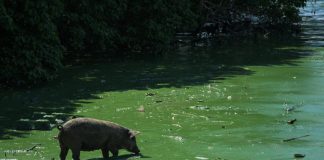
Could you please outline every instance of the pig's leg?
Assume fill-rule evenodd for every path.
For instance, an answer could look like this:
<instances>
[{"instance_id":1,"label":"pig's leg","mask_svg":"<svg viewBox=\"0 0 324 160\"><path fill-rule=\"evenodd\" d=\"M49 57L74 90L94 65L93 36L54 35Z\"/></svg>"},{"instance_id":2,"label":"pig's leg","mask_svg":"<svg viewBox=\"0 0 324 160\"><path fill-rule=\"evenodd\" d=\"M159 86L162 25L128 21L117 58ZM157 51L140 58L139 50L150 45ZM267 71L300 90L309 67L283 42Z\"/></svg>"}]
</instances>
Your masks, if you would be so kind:
<instances>
[{"instance_id":1,"label":"pig's leg","mask_svg":"<svg viewBox=\"0 0 324 160\"><path fill-rule=\"evenodd\" d=\"M60 160L65 160L68 152L68 148L64 146L59 147L61 148L60 155Z\"/></svg>"},{"instance_id":2,"label":"pig's leg","mask_svg":"<svg viewBox=\"0 0 324 160\"><path fill-rule=\"evenodd\" d=\"M108 159L109 157L109 151L108 147L103 148L101 149L102 153L104 159Z\"/></svg>"},{"instance_id":3,"label":"pig's leg","mask_svg":"<svg viewBox=\"0 0 324 160\"><path fill-rule=\"evenodd\" d=\"M80 148L75 148L71 149L72 151L72 156L73 160L80 160Z\"/></svg>"},{"instance_id":4,"label":"pig's leg","mask_svg":"<svg viewBox=\"0 0 324 160\"><path fill-rule=\"evenodd\" d=\"M118 149L112 149L111 151L114 157L117 157L118 155Z\"/></svg>"}]
</instances>

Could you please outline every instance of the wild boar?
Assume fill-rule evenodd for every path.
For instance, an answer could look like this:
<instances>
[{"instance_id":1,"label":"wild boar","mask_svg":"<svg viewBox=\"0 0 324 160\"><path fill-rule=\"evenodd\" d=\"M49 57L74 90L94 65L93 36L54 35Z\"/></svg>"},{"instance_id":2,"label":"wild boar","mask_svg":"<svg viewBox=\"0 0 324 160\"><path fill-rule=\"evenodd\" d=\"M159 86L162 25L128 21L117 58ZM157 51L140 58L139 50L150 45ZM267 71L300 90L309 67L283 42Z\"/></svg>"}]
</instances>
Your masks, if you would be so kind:
<instances>
[{"instance_id":1,"label":"wild boar","mask_svg":"<svg viewBox=\"0 0 324 160\"><path fill-rule=\"evenodd\" d=\"M60 130L57 138L59 142L61 151L60 152L60 159L65 160L69 149L73 150L72 151L72 156L73 160L80 160L80 151L91 151L101 149L103 157L106 159L109 157L109 150L114 156L118 156L118 149L125 149L136 154L141 153L136 143L136 139L135 137L136 133L126 128L112 122L100 120L89 118L76 118L70 120L63 125L56 127Z\"/></svg>"}]
</instances>

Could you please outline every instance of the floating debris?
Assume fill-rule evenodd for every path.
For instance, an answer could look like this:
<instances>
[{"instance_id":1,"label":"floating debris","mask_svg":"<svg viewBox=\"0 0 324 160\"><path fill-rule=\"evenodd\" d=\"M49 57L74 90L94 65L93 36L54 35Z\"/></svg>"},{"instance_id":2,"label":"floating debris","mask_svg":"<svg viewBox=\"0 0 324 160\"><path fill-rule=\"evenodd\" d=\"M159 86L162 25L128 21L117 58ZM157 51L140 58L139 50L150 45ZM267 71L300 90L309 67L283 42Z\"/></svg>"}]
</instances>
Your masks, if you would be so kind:
<instances>
[{"instance_id":1,"label":"floating debris","mask_svg":"<svg viewBox=\"0 0 324 160\"><path fill-rule=\"evenodd\" d=\"M293 119L286 122L289 124L294 124L297 120L298 119Z\"/></svg>"},{"instance_id":2,"label":"floating debris","mask_svg":"<svg viewBox=\"0 0 324 160\"><path fill-rule=\"evenodd\" d=\"M288 139L283 140L283 142L288 142L294 140L295 140L306 137L311 136L309 135L303 135L305 136L296 137Z\"/></svg>"},{"instance_id":3,"label":"floating debris","mask_svg":"<svg viewBox=\"0 0 324 160\"><path fill-rule=\"evenodd\" d=\"M160 103L164 101L161 100L156 100L155 103Z\"/></svg>"},{"instance_id":4,"label":"floating debris","mask_svg":"<svg viewBox=\"0 0 324 160\"><path fill-rule=\"evenodd\" d=\"M141 105L137 110L137 111L141 112L145 112L144 106Z\"/></svg>"},{"instance_id":5,"label":"floating debris","mask_svg":"<svg viewBox=\"0 0 324 160\"><path fill-rule=\"evenodd\" d=\"M14 155L13 156L18 153L25 153L28 151L20 149L18 150L6 150L4 151L5 155L6 156L10 154ZM5 160L7 160L6 158Z\"/></svg>"},{"instance_id":6,"label":"floating debris","mask_svg":"<svg viewBox=\"0 0 324 160\"><path fill-rule=\"evenodd\" d=\"M290 112L296 109L295 106L288 106L290 107L286 107L285 110L286 112Z\"/></svg>"},{"instance_id":7,"label":"floating debris","mask_svg":"<svg viewBox=\"0 0 324 160\"><path fill-rule=\"evenodd\" d=\"M181 136L169 136L163 135L163 137L167 137L174 140L182 143L184 140Z\"/></svg>"},{"instance_id":8,"label":"floating debris","mask_svg":"<svg viewBox=\"0 0 324 160\"><path fill-rule=\"evenodd\" d=\"M207 106L202 106L198 105L196 106L192 106L188 107L191 109L198 110L207 110L210 108Z\"/></svg>"},{"instance_id":9,"label":"floating debris","mask_svg":"<svg viewBox=\"0 0 324 160\"><path fill-rule=\"evenodd\" d=\"M209 158L198 156L197 156L194 158L201 160L208 160Z\"/></svg>"},{"instance_id":10,"label":"floating debris","mask_svg":"<svg viewBox=\"0 0 324 160\"><path fill-rule=\"evenodd\" d=\"M232 96L228 96L227 99L228 100L232 100Z\"/></svg>"},{"instance_id":11,"label":"floating debris","mask_svg":"<svg viewBox=\"0 0 324 160\"><path fill-rule=\"evenodd\" d=\"M14 155L21 153L25 153L36 150L37 149L41 147L38 147L42 145L39 143L37 143L31 147L27 149L23 149L11 150L5 150L4 153L6 158L5 159L1 159L0 157L0 160L16 160L18 159L8 159L7 156L7 155L12 154L12 156L16 156Z\"/></svg>"},{"instance_id":12,"label":"floating debris","mask_svg":"<svg viewBox=\"0 0 324 160\"><path fill-rule=\"evenodd\" d=\"M303 154L294 154L294 157L297 158L303 158L307 155Z\"/></svg>"},{"instance_id":13,"label":"floating debris","mask_svg":"<svg viewBox=\"0 0 324 160\"><path fill-rule=\"evenodd\" d=\"M181 128L183 127L179 124L173 124L171 125L177 127Z\"/></svg>"},{"instance_id":14,"label":"floating debris","mask_svg":"<svg viewBox=\"0 0 324 160\"><path fill-rule=\"evenodd\" d=\"M157 94L154 93L146 93L146 96L153 96Z\"/></svg>"},{"instance_id":15,"label":"floating debris","mask_svg":"<svg viewBox=\"0 0 324 160\"><path fill-rule=\"evenodd\" d=\"M287 106L283 109L288 113L291 112L297 109L298 108L302 107L303 103L296 104L291 106L288 106L285 102L284 106Z\"/></svg>"},{"instance_id":16,"label":"floating debris","mask_svg":"<svg viewBox=\"0 0 324 160\"><path fill-rule=\"evenodd\" d=\"M42 144L38 143L28 149L26 149L26 153L27 152L31 151L35 149Z\"/></svg>"},{"instance_id":17,"label":"floating debris","mask_svg":"<svg viewBox=\"0 0 324 160\"><path fill-rule=\"evenodd\" d=\"M129 110L132 108L129 107L125 107L123 108L116 108L116 110L117 112Z\"/></svg>"}]
</instances>

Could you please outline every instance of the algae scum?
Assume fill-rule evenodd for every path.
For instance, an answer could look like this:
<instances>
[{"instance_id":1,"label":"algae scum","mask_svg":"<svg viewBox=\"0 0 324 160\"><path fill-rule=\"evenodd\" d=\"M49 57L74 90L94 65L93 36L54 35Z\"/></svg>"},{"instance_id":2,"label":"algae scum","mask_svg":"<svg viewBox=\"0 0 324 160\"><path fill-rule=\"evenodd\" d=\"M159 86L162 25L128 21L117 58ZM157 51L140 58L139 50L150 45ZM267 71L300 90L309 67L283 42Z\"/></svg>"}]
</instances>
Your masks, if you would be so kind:
<instances>
[{"instance_id":1,"label":"algae scum","mask_svg":"<svg viewBox=\"0 0 324 160\"><path fill-rule=\"evenodd\" d=\"M317 1L318 8L306 7L302 13L304 17L304 30L302 35L296 39L274 41L268 40L253 42L246 41L241 44L234 43L221 43L211 42L211 46L202 48L181 47L176 53L177 59L171 56L155 60L130 61L91 65L73 66L68 67L60 76L58 80L40 88L30 90L8 91L1 91L0 136L0 159L58 159L59 149L58 143L53 137L57 135L57 129L51 129L52 125L63 119L60 115L74 115L109 120L141 132L137 140L142 153L142 157L134 157L125 151L120 153L119 159L217 159L237 160L258 159L270 159L279 160L300 158L307 159L321 159L324 155L324 109L324 52L323 43L324 23L323 1ZM81 152L81 159L95 160L101 158L100 150L92 152ZM31 126L22 129L35 129L31 131L13 130L26 121L31 122ZM35 128L39 119L51 123L45 123L43 127ZM316 15L312 15L312 9L316 9ZM71 159L71 151L67 157Z\"/></svg>"}]
</instances>

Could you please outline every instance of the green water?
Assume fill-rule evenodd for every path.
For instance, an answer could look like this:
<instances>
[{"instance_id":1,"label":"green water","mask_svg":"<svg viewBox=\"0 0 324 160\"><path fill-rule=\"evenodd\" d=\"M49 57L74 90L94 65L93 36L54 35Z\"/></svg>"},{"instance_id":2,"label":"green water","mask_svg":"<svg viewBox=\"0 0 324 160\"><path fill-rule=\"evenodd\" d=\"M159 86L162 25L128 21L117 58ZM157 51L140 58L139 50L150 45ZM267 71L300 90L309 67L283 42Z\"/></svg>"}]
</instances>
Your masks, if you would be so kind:
<instances>
[{"instance_id":1,"label":"green water","mask_svg":"<svg viewBox=\"0 0 324 160\"><path fill-rule=\"evenodd\" d=\"M33 112L43 111L49 113L60 112L113 121L141 132L138 136L138 144L142 152L142 159L216 159L239 160L260 159L283 160L294 159L294 154L298 153L307 155L304 159L316 160L324 157L324 109L324 70L323 25L323 11L319 10L317 15L308 15L309 10L304 11L304 33L297 38L284 38L273 40L268 39L260 40L239 40L235 42L211 42L209 47L197 48L183 47L170 55L154 59L132 60L67 66L56 81L35 89L8 90L0 92L0 105L2 109L0 116L0 159L14 159L29 160L58 158L59 148L57 141L52 138L57 135L57 128L50 131L17 131L13 129L18 119L31 117ZM81 152L81 159L95 160L101 157L101 151ZM140 157L133 157L123 150L120 159L135 159ZM287 142L282 140L305 135L309 136ZM24 151L38 143L42 144L29 152ZM292 119L298 119L293 125L285 123ZM293 111L285 111L292 106L296 106ZM67 157L71 160L71 152Z\"/></svg>"}]
</instances>

